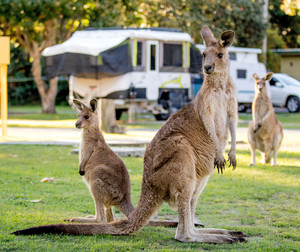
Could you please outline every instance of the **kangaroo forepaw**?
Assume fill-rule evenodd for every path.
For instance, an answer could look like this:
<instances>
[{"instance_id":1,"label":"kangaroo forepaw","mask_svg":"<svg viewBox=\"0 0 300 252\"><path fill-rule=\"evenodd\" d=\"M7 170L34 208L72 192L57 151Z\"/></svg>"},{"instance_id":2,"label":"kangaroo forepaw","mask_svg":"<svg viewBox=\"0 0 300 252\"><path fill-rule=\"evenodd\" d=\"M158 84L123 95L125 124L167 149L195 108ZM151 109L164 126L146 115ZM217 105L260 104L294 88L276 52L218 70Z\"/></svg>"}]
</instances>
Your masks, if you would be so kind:
<instances>
[{"instance_id":1,"label":"kangaroo forepaw","mask_svg":"<svg viewBox=\"0 0 300 252\"><path fill-rule=\"evenodd\" d=\"M254 128L253 132L255 133L260 129L261 125L262 124L259 124L255 127Z\"/></svg>"},{"instance_id":2,"label":"kangaroo forepaw","mask_svg":"<svg viewBox=\"0 0 300 252\"><path fill-rule=\"evenodd\" d=\"M225 170L225 167L226 161L222 155L222 158L215 158L214 165L214 169L216 166L218 170L218 174L220 170L222 175L223 174L223 170Z\"/></svg>"},{"instance_id":3,"label":"kangaroo forepaw","mask_svg":"<svg viewBox=\"0 0 300 252\"><path fill-rule=\"evenodd\" d=\"M227 160L229 163L229 167L232 166L233 168L234 169L235 169L237 164L236 160L236 156L235 155L231 155L229 152L228 156L228 160Z\"/></svg>"}]
</instances>

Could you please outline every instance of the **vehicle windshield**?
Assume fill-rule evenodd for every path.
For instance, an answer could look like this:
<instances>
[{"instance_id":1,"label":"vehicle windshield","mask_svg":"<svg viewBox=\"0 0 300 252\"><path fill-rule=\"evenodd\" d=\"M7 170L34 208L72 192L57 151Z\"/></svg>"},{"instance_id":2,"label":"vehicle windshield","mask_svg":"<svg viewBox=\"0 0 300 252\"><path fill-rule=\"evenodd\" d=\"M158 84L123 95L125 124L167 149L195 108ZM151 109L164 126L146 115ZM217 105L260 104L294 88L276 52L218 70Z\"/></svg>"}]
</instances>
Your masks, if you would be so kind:
<instances>
[{"instance_id":1,"label":"vehicle windshield","mask_svg":"<svg viewBox=\"0 0 300 252\"><path fill-rule=\"evenodd\" d=\"M287 75L279 75L277 76L276 74L276 78L282 80L282 83L283 81L286 85L291 86L296 86L300 87L300 82L297 80Z\"/></svg>"}]
</instances>

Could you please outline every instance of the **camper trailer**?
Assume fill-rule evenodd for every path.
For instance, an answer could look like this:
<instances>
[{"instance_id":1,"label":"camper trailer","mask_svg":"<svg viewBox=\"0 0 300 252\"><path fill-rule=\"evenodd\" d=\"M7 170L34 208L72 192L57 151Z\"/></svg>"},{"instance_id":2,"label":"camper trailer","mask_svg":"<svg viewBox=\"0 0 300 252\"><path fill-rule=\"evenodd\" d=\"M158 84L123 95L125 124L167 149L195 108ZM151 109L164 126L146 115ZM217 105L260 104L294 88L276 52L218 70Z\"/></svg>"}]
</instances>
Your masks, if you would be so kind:
<instances>
[{"instance_id":1,"label":"camper trailer","mask_svg":"<svg viewBox=\"0 0 300 252\"><path fill-rule=\"evenodd\" d=\"M230 74L233 81L236 86L237 92L238 104L239 112L243 112L247 110L251 106L255 93L255 87L254 83L253 74L256 73L260 76L264 76L267 72L264 64L258 61L258 54L263 52L259 49L251 48L229 47L230 67ZM197 45L197 47L202 53L205 49L205 45ZM270 88L268 88L269 97L270 95Z\"/></svg>"},{"instance_id":2,"label":"camper trailer","mask_svg":"<svg viewBox=\"0 0 300 252\"><path fill-rule=\"evenodd\" d=\"M201 68L201 54L193 42L189 34L180 31L176 29L159 28L139 29L109 29L77 31L65 42L45 49L42 55L44 56L47 77L51 78L61 75L69 76L70 103L75 98L87 100L94 98L114 99L117 106L117 118L122 110L132 101L146 103L146 108L155 115L156 119L166 119L173 112L187 104L191 98L191 74L199 72Z\"/></svg>"}]
</instances>

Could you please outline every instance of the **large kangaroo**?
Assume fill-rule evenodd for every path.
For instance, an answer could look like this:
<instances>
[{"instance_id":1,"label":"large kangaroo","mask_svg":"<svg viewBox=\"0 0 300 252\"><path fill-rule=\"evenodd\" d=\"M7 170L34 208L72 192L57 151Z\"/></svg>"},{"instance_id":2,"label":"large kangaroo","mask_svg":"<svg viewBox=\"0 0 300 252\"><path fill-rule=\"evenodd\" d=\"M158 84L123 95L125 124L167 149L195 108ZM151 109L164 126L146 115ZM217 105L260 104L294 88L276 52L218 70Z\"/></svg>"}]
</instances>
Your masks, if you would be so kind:
<instances>
[{"instance_id":1,"label":"large kangaroo","mask_svg":"<svg viewBox=\"0 0 300 252\"><path fill-rule=\"evenodd\" d=\"M248 133L248 140L250 144L250 148L252 155L252 162L250 165L256 165L255 150L256 148L261 152L262 158L262 163L270 163L272 156L273 158L272 163L273 167L277 165L277 156L283 137L283 131L281 123L278 120L274 111L273 106L268 96L267 91L266 81L271 80L273 73L271 72L265 75L261 80L257 74L253 75L255 82L255 96L252 105L252 118L253 120L249 122Z\"/></svg>"},{"instance_id":2,"label":"large kangaroo","mask_svg":"<svg viewBox=\"0 0 300 252\"><path fill-rule=\"evenodd\" d=\"M200 31L206 47L203 57L204 72L205 76L203 85L195 100L170 117L157 133L146 149L144 160L144 166L141 195L137 206L126 220L121 220L106 224L60 224L35 227L14 232L14 234L19 234L62 233L76 235L111 234L116 235L132 233L141 228L160 207L165 200L170 206L177 207L178 213L178 226L175 237L179 242L231 243L245 240L245 233L238 231L230 231L222 229L196 229L193 224L194 215L197 201L216 165L222 172L226 162L222 154L226 146L229 130L231 134L231 148L229 152L229 161L235 169L236 164L235 151L235 134L237 115L237 103L235 89L229 75L229 59L227 49L232 43L234 38L234 31L226 31L222 33L219 40L215 39L210 29L206 26Z\"/></svg>"},{"instance_id":3,"label":"large kangaroo","mask_svg":"<svg viewBox=\"0 0 300 252\"><path fill-rule=\"evenodd\" d=\"M99 128L99 122L97 108L97 100L93 98L90 102L89 107L77 100L74 100L74 104L79 112L78 115L78 119L75 125L78 129L83 129L80 147L79 162L79 173L83 178L86 184L89 189L94 200L96 213L95 217L75 217L69 220L73 222L94 223L106 223L114 220L112 209L112 205L127 217L134 209L131 200L131 188L129 175L124 163L108 146ZM147 225L156 226L176 227L178 223L171 221L150 221Z\"/></svg>"}]
</instances>

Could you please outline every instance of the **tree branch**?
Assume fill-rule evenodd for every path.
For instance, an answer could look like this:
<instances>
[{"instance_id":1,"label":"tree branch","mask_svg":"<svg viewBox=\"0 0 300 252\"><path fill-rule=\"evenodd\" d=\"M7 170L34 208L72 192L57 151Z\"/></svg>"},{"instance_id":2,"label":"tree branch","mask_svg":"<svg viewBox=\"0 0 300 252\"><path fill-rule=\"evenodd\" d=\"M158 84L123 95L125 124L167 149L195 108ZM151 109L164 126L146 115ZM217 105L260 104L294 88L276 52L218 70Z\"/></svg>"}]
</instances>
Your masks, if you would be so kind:
<instances>
[{"instance_id":1,"label":"tree branch","mask_svg":"<svg viewBox=\"0 0 300 252\"><path fill-rule=\"evenodd\" d=\"M20 44L25 47L25 48L29 53L31 55L33 50L32 45L30 42L26 33L20 30L19 26L16 30L16 37Z\"/></svg>"}]
</instances>

